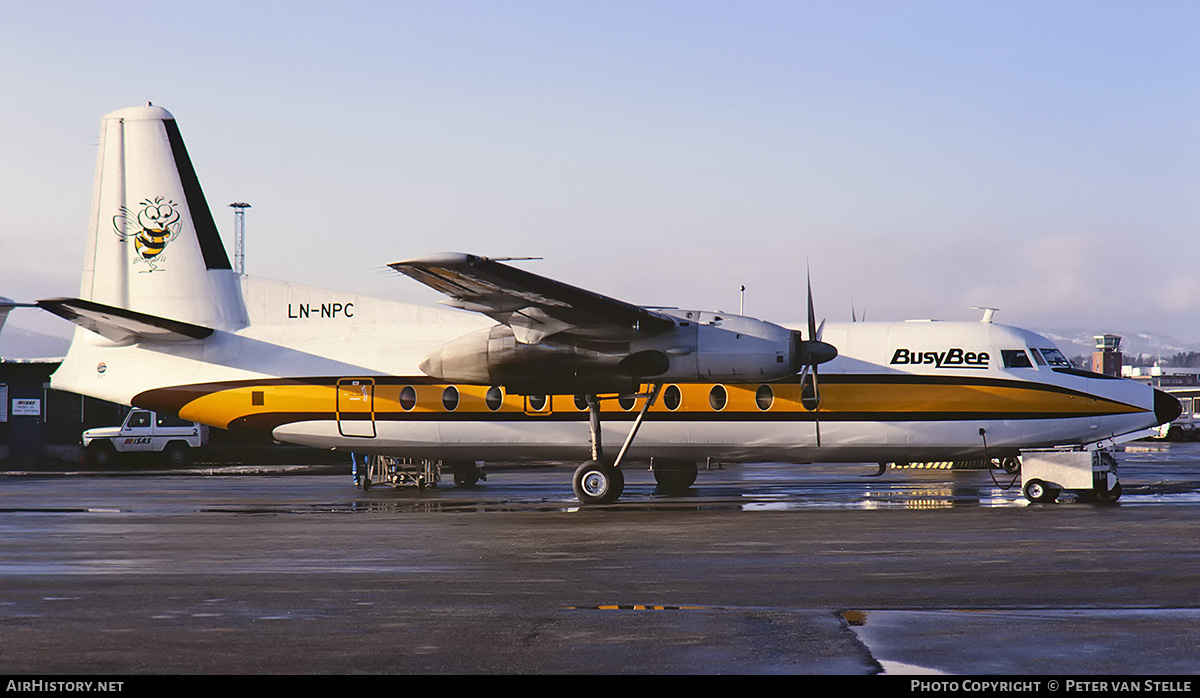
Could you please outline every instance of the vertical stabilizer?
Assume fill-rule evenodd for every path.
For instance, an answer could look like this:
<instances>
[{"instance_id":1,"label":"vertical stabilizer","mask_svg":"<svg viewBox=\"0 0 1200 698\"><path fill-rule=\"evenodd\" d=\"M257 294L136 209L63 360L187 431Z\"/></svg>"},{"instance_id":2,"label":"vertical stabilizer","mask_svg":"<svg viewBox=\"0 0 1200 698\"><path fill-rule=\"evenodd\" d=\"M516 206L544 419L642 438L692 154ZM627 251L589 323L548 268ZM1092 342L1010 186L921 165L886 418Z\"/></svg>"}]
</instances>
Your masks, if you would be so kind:
<instances>
[{"instance_id":1,"label":"vertical stabilizer","mask_svg":"<svg viewBox=\"0 0 1200 698\"><path fill-rule=\"evenodd\" d=\"M81 297L86 300L217 329L234 329L246 323L239 283L231 266L173 116L167 110L149 105L114 111L103 118Z\"/></svg>"}]
</instances>

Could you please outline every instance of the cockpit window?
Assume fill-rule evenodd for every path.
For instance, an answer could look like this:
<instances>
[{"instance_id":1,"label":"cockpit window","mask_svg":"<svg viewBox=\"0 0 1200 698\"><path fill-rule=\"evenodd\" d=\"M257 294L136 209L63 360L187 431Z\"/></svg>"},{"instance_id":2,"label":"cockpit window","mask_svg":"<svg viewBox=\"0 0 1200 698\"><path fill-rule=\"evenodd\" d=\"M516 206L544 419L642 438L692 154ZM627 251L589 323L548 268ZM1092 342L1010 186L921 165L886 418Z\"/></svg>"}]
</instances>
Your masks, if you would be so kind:
<instances>
[{"instance_id":1,"label":"cockpit window","mask_svg":"<svg viewBox=\"0 0 1200 698\"><path fill-rule=\"evenodd\" d=\"M1029 348L1029 352L1033 357L1035 362L1040 366L1046 365L1046 360L1042 356L1038 349L1034 348Z\"/></svg>"},{"instance_id":2,"label":"cockpit window","mask_svg":"<svg viewBox=\"0 0 1200 698\"><path fill-rule=\"evenodd\" d=\"M1058 349L1048 348L1041 348L1040 352L1049 365L1057 367L1072 367L1071 363Z\"/></svg>"},{"instance_id":3,"label":"cockpit window","mask_svg":"<svg viewBox=\"0 0 1200 698\"><path fill-rule=\"evenodd\" d=\"M1006 368L1032 368L1033 365L1025 351L1021 349L1013 350L1001 350L1003 363Z\"/></svg>"}]
</instances>

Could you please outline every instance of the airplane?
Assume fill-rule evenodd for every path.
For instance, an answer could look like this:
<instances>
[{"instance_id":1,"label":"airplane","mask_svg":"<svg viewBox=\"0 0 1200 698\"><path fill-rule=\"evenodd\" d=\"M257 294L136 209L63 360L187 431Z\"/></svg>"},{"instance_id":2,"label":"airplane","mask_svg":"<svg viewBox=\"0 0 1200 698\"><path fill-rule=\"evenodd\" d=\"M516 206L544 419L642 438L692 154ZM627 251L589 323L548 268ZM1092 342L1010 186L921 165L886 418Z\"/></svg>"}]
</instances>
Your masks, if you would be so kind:
<instances>
[{"instance_id":1,"label":"airplane","mask_svg":"<svg viewBox=\"0 0 1200 698\"><path fill-rule=\"evenodd\" d=\"M1050 340L1033 332L994 323L989 312L982 322L815 322L810 282L807 326L798 329L726 312L637 306L523 270L503 260L451 252L395 262L389 267L446 295L445 308L426 307L239 274L233 271L173 115L150 103L104 115L80 297L40 300L34 305L78 324L66 357L51 379L51 387L166 413L211 426L266 434L281 442L385 456L439 459L469 483L477 461L583 461L572 477L573 490L583 504L614 503L624 491L623 462L651 462L659 489L672 494L694 486L698 462L896 462L1015 458L1028 448L1083 447L1168 422L1179 414L1179 402L1161 390L1074 368ZM604 424L630 426L616 456L602 437Z\"/></svg>"}]
</instances>

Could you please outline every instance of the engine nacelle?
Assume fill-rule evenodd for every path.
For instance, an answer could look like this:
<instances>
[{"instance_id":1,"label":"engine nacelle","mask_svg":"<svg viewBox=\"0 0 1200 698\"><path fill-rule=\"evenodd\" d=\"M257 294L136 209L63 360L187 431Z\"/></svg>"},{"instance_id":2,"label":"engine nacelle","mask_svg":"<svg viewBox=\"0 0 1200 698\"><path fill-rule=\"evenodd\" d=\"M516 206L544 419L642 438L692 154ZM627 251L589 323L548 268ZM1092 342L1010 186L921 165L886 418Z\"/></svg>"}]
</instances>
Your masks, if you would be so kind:
<instances>
[{"instance_id":1,"label":"engine nacelle","mask_svg":"<svg viewBox=\"0 0 1200 698\"><path fill-rule=\"evenodd\" d=\"M439 347L422 361L419 367L428 375L448 382L499 385L516 394L631 393L643 382L766 382L793 376L805 365L827 361L836 356L836 349L825 343L802 340L799 333L755 318L702 311L669 310L658 311L677 320L674 329L625 342L555 337L536 344L519 343L509 327L500 325L466 335Z\"/></svg>"},{"instance_id":2,"label":"engine nacelle","mask_svg":"<svg viewBox=\"0 0 1200 698\"><path fill-rule=\"evenodd\" d=\"M636 389L637 382L629 371L621 369L621 361L630 359L626 366L641 367L642 357L631 357L626 342L616 347L605 347L616 351L603 351L578 345L547 342L528 344L518 342L509 326L500 325L474 332L444 344L423 359L419 366L428 375L448 382L501 385L513 394L543 394L629 392Z\"/></svg>"}]
</instances>

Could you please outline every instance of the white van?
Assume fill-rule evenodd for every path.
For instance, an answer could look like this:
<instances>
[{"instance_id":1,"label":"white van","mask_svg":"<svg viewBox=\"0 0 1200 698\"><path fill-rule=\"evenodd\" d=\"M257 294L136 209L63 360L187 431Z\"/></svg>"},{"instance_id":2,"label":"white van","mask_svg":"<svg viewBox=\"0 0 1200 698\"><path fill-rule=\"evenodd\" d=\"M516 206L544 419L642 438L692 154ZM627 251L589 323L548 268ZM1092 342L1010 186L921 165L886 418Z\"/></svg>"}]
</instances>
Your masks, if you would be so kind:
<instances>
[{"instance_id":1,"label":"white van","mask_svg":"<svg viewBox=\"0 0 1200 698\"><path fill-rule=\"evenodd\" d=\"M133 409L120 427L99 427L84 431L82 438L88 463L98 466L112 465L123 453L162 453L169 465L178 466L186 465L191 459L191 450L203 446L208 441L208 427L165 414L159 414L148 410Z\"/></svg>"}]
</instances>

